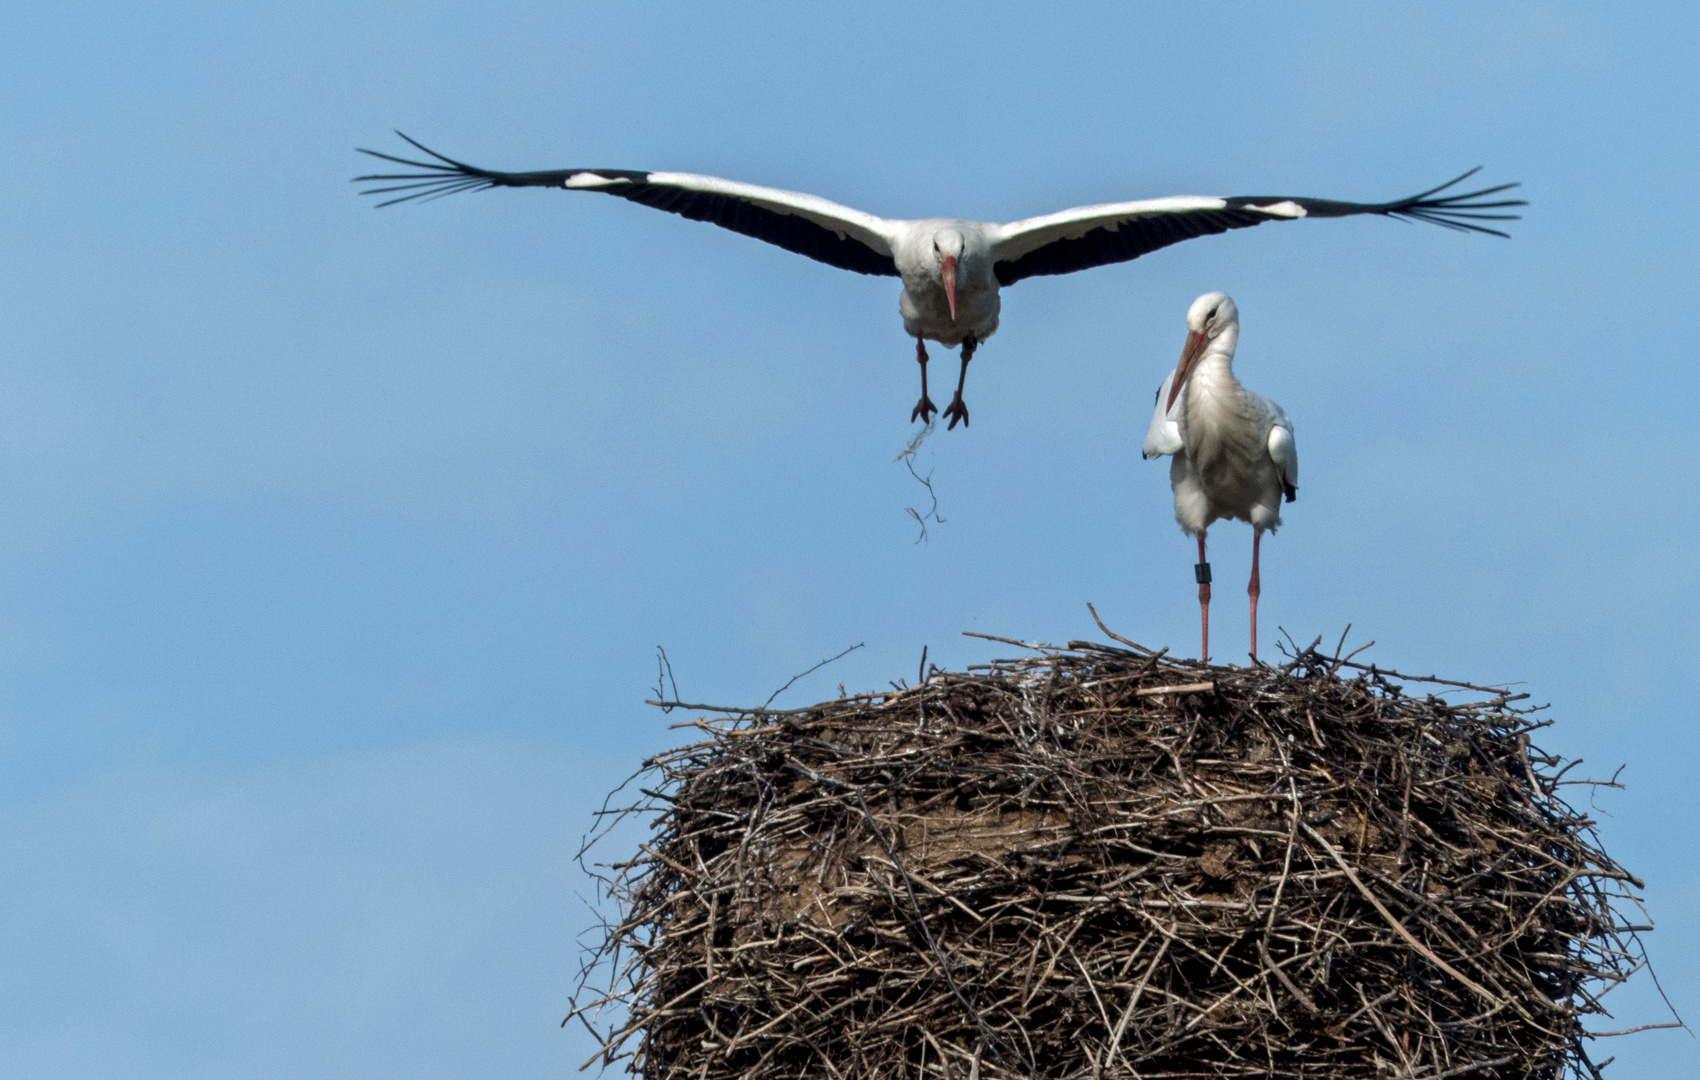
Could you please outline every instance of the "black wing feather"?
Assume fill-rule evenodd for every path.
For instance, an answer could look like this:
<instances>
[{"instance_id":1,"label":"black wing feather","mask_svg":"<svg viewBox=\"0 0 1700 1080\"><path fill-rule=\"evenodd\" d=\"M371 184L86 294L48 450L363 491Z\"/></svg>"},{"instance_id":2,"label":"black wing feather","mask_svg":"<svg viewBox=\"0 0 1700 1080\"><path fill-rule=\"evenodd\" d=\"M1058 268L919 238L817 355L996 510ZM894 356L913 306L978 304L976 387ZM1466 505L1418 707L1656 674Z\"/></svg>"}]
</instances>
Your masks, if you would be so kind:
<instances>
[{"instance_id":1,"label":"black wing feather","mask_svg":"<svg viewBox=\"0 0 1700 1080\"><path fill-rule=\"evenodd\" d=\"M397 135L436 161L417 161L361 148L361 153L420 171L405 173L363 175L355 178L356 183L379 183L389 185L364 189L362 195L398 194L377 204L378 208L412 200L427 200L466 190L480 190L493 187L564 187L572 177L588 174L626 182L613 185L579 189L604 193L694 220L705 221L839 268L872 275L898 276L893 257L874 250L851 236L838 233L796 214L778 212L731 195L650 182L650 172L606 169L570 169L515 173L483 169L440 155L398 131Z\"/></svg>"},{"instance_id":2,"label":"black wing feather","mask_svg":"<svg viewBox=\"0 0 1700 1080\"><path fill-rule=\"evenodd\" d=\"M1486 211L1496 211L1528 205L1526 200L1514 199L1483 201L1488 197L1519 187L1519 183L1507 183L1470 192L1438 197L1439 193L1462 182L1481 170L1479 166L1440 186L1407 198L1379 204L1367 204L1320 199L1298 198L1287 200L1302 206L1310 217L1335 217L1372 214L1429 222L1462 231L1474 232L1509 238L1508 234L1501 230L1471 223L1475 221L1505 221L1520 220L1521 215ZM1283 201L1281 197L1238 197L1226 200L1230 206L1263 205Z\"/></svg>"},{"instance_id":3,"label":"black wing feather","mask_svg":"<svg viewBox=\"0 0 1700 1080\"><path fill-rule=\"evenodd\" d=\"M1009 285L1026 277L1061 274L1129 260L1170 245L1199 236L1216 234L1284 218L1250 208L1288 202L1299 205L1309 217L1325 218L1372 214L1431 223L1456 230L1508 237L1505 232L1475 222L1520 220L1520 216L1499 211L1527 205L1526 200L1488 198L1520 186L1514 182L1450 196L1439 195L1480 171L1478 167L1438 187L1400 200L1377 204L1279 196L1228 198L1224 209L1194 210L1129 219L1116 228L1094 228L1081 237L1058 239L1013 260L997 262L993 269L1001 285Z\"/></svg>"},{"instance_id":4,"label":"black wing feather","mask_svg":"<svg viewBox=\"0 0 1700 1080\"><path fill-rule=\"evenodd\" d=\"M604 190L631 201L691 219L708 222L839 268L870 275L898 276L893 257L875 251L849 235L840 237L836 232L795 214L779 213L731 195L639 182Z\"/></svg>"},{"instance_id":5,"label":"black wing feather","mask_svg":"<svg viewBox=\"0 0 1700 1080\"><path fill-rule=\"evenodd\" d=\"M994 263L994 272L1000 284L1006 286L1028 277L1061 274L1134 259L1167 246L1200 236L1216 234L1261 223L1267 216L1240 210L1206 210L1128 219L1118 229L1095 228L1080 237L1059 239L1015 259Z\"/></svg>"}]
</instances>

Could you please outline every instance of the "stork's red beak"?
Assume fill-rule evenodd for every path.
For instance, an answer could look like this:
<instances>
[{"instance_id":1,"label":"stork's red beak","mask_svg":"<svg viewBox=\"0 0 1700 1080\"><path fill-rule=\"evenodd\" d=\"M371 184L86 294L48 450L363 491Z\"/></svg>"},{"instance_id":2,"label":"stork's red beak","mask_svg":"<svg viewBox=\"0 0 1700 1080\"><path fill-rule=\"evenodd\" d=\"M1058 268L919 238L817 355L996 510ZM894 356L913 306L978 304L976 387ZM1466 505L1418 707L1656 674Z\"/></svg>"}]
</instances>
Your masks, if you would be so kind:
<instances>
[{"instance_id":1,"label":"stork's red beak","mask_svg":"<svg viewBox=\"0 0 1700 1080\"><path fill-rule=\"evenodd\" d=\"M1170 393L1165 408L1165 413L1172 408L1180 392L1190 376L1192 370L1209 340L1201 333L1190 331L1172 381Z\"/></svg>"},{"instance_id":2,"label":"stork's red beak","mask_svg":"<svg viewBox=\"0 0 1700 1080\"><path fill-rule=\"evenodd\" d=\"M943 282L953 323L956 316L956 283L958 259L954 256L944 256L941 261L941 269Z\"/></svg>"}]
</instances>

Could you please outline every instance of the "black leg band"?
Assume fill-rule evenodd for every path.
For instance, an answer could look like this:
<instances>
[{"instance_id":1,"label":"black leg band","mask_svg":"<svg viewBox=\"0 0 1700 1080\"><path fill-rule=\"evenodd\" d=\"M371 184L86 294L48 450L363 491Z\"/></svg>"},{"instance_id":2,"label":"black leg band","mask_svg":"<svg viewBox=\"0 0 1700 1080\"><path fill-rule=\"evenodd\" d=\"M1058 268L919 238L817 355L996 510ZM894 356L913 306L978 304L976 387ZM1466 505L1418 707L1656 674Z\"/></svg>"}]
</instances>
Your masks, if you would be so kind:
<instances>
[{"instance_id":1,"label":"black leg band","mask_svg":"<svg viewBox=\"0 0 1700 1080\"><path fill-rule=\"evenodd\" d=\"M1195 575L1197 583L1202 585L1212 583L1210 564L1207 562L1195 564Z\"/></svg>"}]
</instances>

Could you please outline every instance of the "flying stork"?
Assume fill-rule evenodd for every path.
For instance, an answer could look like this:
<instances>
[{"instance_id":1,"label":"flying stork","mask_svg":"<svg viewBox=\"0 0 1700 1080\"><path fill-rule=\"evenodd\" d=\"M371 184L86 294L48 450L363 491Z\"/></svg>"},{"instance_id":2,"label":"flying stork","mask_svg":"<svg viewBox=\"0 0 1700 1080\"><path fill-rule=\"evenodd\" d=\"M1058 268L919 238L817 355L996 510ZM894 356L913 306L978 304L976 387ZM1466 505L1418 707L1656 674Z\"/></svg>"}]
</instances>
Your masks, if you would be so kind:
<instances>
[{"instance_id":1,"label":"flying stork","mask_svg":"<svg viewBox=\"0 0 1700 1080\"><path fill-rule=\"evenodd\" d=\"M1461 231L1507 235L1478 222L1515 220L1518 216L1497 211L1526 204L1521 200L1488 198L1518 185L1504 184L1462 194L1440 195L1477 171L1408 198L1375 204L1280 196L1234 197L1180 196L1086 206L1005 224L938 218L915 220L884 219L810 195L689 173L577 168L527 172L501 172L468 165L437 153L399 132L400 137L433 160L415 160L364 149L359 152L420 171L359 176L355 182L380 184L360 194L393 196L377 206L492 187L541 187L600 192L733 230L845 270L902 278L899 306L906 333L917 340L916 357L921 369L921 396L910 418L928 421L938 410L928 396L926 339L960 349L961 369L956 395L944 413L951 428L970 419L961 393L974 351L999 327L999 289L1031 276L1061 274L1128 260L1184 240L1272 221L1371 214L1431 222Z\"/></svg>"},{"instance_id":2,"label":"flying stork","mask_svg":"<svg viewBox=\"0 0 1700 1080\"><path fill-rule=\"evenodd\" d=\"M1195 569L1201 613L1201 661L1208 662L1208 615L1211 577L1206 555L1206 530L1213 521L1228 518L1249 522L1254 530L1252 567L1249 584L1251 657L1255 665L1257 646L1257 607L1260 594L1259 551L1262 532L1279 528L1281 499L1296 500L1298 463L1292 425L1285 412L1273 401L1244 389L1231 370L1239 329L1237 306L1224 292L1209 292L1194 301L1187 314L1188 335L1179 362L1159 388L1142 454L1147 460L1173 454L1170 472L1176 519L1185 534L1196 537L1199 561Z\"/></svg>"}]
</instances>

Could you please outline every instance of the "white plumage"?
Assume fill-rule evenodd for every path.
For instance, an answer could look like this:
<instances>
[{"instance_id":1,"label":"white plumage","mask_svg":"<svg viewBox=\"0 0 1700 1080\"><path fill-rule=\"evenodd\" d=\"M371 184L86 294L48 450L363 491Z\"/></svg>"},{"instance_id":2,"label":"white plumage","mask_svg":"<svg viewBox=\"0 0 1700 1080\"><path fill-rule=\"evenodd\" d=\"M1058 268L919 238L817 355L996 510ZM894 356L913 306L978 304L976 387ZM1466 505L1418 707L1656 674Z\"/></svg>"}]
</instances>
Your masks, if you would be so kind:
<instances>
[{"instance_id":1,"label":"white plumage","mask_svg":"<svg viewBox=\"0 0 1700 1080\"><path fill-rule=\"evenodd\" d=\"M945 414L951 425L969 420L961 391L974 350L997 330L1001 288L1031 276L1062 274L1128 260L1185 240L1274 221L1370 214L1431 222L1458 230L1506 235L1479 222L1515 219L1502 211L1523 201L1487 198L1517 185L1513 183L1454 195L1438 195L1475 172L1408 198L1377 204L1281 196L1226 197L1180 196L1090 205L1009 223L940 218L913 220L885 219L811 195L692 173L576 168L517 173L482 169L440 155L401 135L433 160L419 161L366 150L361 152L420 171L357 177L356 181L384 183L363 193L393 195L380 205L491 187L539 187L600 192L730 229L837 267L866 274L898 276L903 282L899 305L906 333L916 338L923 390L911 418L926 420L937 410L927 395L925 339L962 349L958 389Z\"/></svg>"},{"instance_id":2,"label":"white plumage","mask_svg":"<svg viewBox=\"0 0 1700 1080\"><path fill-rule=\"evenodd\" d=\"M1283 409L1268 398L1245 390L1231 369L1239 331L1237 306L1225 293L1212 292L1199 297L1187 312L1188 337L1179 364L1161 384L1142 452L1146 459L1173 455L1170 473L1177 522L1199 545L1198 577L1204 659L1208 659L1209 566L1205 556L1205 531L1215 520L1243 520L1254 527L1253 569L1248 591L1251 603L1251 655L1256 657L1256 611L1260 589L1258 559L1262 532L1279 528L1282 497L1291 502L1296 498L1298 463L1292 424Z\"/></svg>"}]
</instances>

